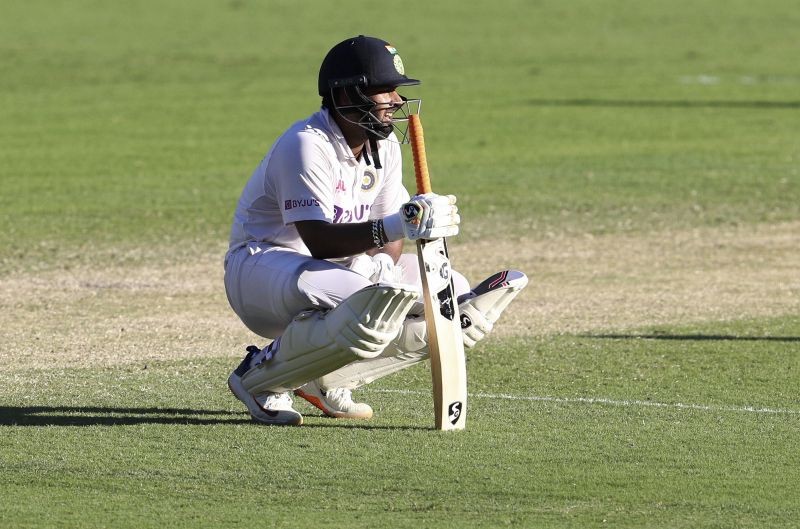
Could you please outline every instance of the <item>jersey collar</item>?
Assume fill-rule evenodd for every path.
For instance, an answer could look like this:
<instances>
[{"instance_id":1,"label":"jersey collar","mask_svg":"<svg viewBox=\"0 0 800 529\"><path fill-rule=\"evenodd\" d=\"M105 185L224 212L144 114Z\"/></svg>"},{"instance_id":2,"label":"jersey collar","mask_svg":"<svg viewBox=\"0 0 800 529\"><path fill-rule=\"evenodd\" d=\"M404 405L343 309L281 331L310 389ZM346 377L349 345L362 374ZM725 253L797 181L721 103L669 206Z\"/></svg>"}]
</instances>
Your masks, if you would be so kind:
<instances>
[{"instance_id":1,"label":"jersey collar","mask_svg":"<svg viewBox=\"0 0 800 529\"><path fill-rule=\"evenodd\" d=\"M328 108L321 108L319 113L323 127L328 133L331 138L338 157L342 161L346 161L352 164L359 164L358 160L353 154L339 126L331 116Z\"/></svg>"}]
</instances>

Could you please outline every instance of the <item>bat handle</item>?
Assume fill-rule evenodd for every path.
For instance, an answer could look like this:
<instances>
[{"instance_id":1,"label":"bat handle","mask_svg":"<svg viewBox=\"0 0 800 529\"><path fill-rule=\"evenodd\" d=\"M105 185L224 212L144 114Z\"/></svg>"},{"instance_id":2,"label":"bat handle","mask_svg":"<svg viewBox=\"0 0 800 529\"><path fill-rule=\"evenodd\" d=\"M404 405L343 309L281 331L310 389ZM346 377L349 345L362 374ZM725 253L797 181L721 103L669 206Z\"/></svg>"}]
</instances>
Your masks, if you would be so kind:
<instances>
[{"instance_id":1,"label":"bat handle","mask_svg":"<svg viewBox=\"0 0 800 529\"><path fill-rule=\"evenodd\" d=\"M423 194L432 192L428 170L425 148L423 129L418 114L413 114L409 116L409 132L413 158L417 192L417 194Z\"/></svg>"}]
</instances>

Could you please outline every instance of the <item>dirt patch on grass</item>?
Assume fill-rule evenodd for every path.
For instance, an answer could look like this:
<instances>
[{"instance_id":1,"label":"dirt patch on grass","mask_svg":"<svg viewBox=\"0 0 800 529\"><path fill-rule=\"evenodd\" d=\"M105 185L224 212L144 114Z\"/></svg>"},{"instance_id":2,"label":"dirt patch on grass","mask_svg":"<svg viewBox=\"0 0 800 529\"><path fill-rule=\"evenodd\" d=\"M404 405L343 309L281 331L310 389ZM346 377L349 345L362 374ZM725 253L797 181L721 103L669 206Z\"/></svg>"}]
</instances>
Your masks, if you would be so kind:
<instances>
[{"instance_id":1,"label":"dirt patch on grass","mask_svg":"<svg viewBox=\"0 0 800 529\"><path fill-rule=\"evenodd\" d=\"M480 256L472 264L473 268L489 269L505 255L507 260L532 276L532 283L512 312L503 322L501 333L522 333L547 334L621 330L654 325L691 323L800 314L800 222L718 229L705 228L688 231L594 237L524 240L501 247L484 242L469 249Z\"/></svg>"},{"instance_id":2,"label":"dirt patch on grass","mask_svg":"<svg viewBox=\"0 0 800 529\"><path fill-rule=\"evenodd\" d=\"M531 283L497 325L496 336L616 331L661 324L678 324L800 314L800 222L633 235L534 238L452 245L454 266L476 281L503 267L523 269L531 278ZM0 327L3 336L0 363L4 370L32 366L144 365L154 360L240 354L244 344L262 341L247 331L229 309L223 289L219 253L165 266L139 267L108 266L32 274L16 274L0 279Z\"/></svg>"}]
</instances>

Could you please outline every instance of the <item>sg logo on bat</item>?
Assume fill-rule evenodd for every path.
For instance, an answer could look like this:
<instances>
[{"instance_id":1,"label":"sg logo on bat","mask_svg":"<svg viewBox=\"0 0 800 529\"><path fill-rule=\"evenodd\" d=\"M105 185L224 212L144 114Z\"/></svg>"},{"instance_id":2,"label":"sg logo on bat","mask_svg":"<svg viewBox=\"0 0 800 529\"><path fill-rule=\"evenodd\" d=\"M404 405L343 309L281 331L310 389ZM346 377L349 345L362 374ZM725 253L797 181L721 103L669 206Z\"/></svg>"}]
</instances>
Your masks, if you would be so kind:
<instances>
[{"instance_id":1,"label":"sg logo on bat","mask_svg":"<svg viewBox=\"0 0 800 529\"><path fill-rule=\"evenodd\" d=\"M461 401L456 401L451 403L448 407L448 418L451 424L454 425L456 424L461 416L463 405Z\"/></svg>"}]
</instances>

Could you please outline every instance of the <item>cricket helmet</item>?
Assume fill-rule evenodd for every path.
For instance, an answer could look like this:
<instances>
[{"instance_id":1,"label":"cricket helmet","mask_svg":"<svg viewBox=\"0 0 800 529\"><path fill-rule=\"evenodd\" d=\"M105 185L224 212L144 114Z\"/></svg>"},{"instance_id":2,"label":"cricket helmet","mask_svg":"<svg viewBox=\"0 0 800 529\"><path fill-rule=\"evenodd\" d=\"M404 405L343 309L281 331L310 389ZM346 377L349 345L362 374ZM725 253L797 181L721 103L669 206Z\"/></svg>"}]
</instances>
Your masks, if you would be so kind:
<instances>
[{"instance_id":1,"label":"cricket helmet","mask_svg":"<svg viewBox=\"0 0 800 529\"><path fill-rule=\"evenodd\" d=\"M397 125L406 122L410 103L416 105L418 111L420 100L403 100L403 104L396 109L397 117L393 117L391 123L383 122L373 113L379 106L362 91L367 88L408 86L421 84L419 80L406 76L403 62L395 47L381 39L360 35L341 42L333 47L328 53L321 64L318 81L318 90L323 99L323 106L335 111L345 119L365 129L373 140L386 139L396 129L402 133L401 141L405 141L405 130L401 130ZM345 105L339 104L335 95L336 90L344 91L351 104Z\"/></svg>"},{"instance_id":2,"label":"cricket helmet","mask_svg":"<svg viewBox=\"0 0 800 529\"><path fill-rule=\"evenodd\" d=\"M318 84L319 95L324 97L330 94L332 88L349 86L370 87L381 86L392 87L421 84L419 80L410 78L405 75L404 65L395 47L381 39L360 35L341 42L332 48L325 57L320 68Z\"/></svg>"}]
</instances>

